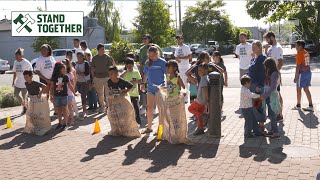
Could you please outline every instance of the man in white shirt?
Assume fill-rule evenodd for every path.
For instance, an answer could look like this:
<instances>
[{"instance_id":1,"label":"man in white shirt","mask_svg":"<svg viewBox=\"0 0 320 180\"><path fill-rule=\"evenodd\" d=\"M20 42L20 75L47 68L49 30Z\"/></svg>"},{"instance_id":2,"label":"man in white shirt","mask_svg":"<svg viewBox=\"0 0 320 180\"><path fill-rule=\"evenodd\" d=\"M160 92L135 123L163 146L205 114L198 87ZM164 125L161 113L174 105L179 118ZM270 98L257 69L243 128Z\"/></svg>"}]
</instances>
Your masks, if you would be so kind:
<instances>
[{"instance_id":1,"label":"man in white shirt","mask_svg":"<svg viewBox=\"0 0 320 180\"><path fill-rule=\"evenodd\" d=\"M189 103L190 102L190 98L189 85L187 81L187 77L185 73L186 73L190 66L189 60L192 59L192 53L189 46L183 44L183 36L181 35L176 36L178 47L176 48L174 56L175 56L175 60L178 62L179 68L180 76L187 90L187 92L185 98L185 103Z\"/></svg>"},{"instance_id":2,"label":"man in white shirt","mask_svg":"<svg viewBox=\"0 0 320 180\"><path fill-rule=\"evenodd\" d=\"M265 46L265 53L267 56L268 57L272 58L276 63L278 70L280 71L284 63L283 56L283 50L281 46L277 41L275 37L275 33L271 31L268 31L264 36L265 39L268 44L269 45ZM278 91L280 96L280 102L281 108L280 113L277 118L278 121L282 121L283 119L282 111L283 109L283 101L282 97L280 93L280 84L277 88ZM272 47L269 47L270 46Z\"/></svg>"},{"instance_id":3,"label":"man in white shirt","mask_svg":"<svg viewBox=\"0 0 320 180\"><path fill-rule=\"evenodd\" d=\"M31 70L32 72L32 67L31 63L27 60L23 58L23 53L24 49L20 48L18 48L15 53L15 56L16 60L14 63L13 68L13 72L14 72L12 85L14 88L14 94L15 98L19 101L23 108L23 110L21 114L25 114L27 109L25 104L25 100L27 91L25 84L25 80L24 77L23 72L27 70L29 71ZM20 91L22 95L22 97L20 97L20 96Z\"/></svg>"},{"instance_id":4,"label":"man in white shirt","mask_svg":"<svg viewBox=\"0 0 320 180\"><path fill-rule=\"evenodd\" d=\"M75 54L79 53L77 52L82 52L82 50L80 44L80 39L78 38L74 38L73 41L74 48L75 50Z\"/></svg>"},{"instance_id":5,"label":"man in white shirt","mask_svg":"<svg viewBox=\"0 0 320 180\"><path fill-rule=\"evenodd\" d=\"M92 54L90 50L87 45L86 41L84 40L80 42L80 46L83 52L85 53L89 53L91 56L92 58Z\"/></svg>"},{"instance_id":6,"label":"man in white shirt","mask_svg":"<svg viewBox=\"0 0 320 180\"><path fill-rule=\"evenodd\" d=\"M240 43L236 48L236 52L235 52L239 59L239 70L240 74L239 78L241 79L242 76L247 74L248 72L249 67L251 62L251 60L253 57L253 53L251 44L246 42L247 38L247 37L246 33L241 32L239 35L239 39Z\"/></svg>"}]
</instances>

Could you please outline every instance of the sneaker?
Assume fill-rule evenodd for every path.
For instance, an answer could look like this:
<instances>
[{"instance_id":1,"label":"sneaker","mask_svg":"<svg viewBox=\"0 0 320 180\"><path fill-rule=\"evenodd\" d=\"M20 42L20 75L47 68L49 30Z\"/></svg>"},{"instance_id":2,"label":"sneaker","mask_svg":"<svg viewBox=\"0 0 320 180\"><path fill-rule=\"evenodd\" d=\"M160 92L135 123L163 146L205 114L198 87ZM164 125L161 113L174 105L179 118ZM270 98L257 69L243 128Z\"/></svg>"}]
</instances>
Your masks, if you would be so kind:
<instances>
[{"instance_id":1,"label":"sneaker","mask_svg":"<svg viewBox=\"0 0 320 180\"><path fill-rule=\"evenodd\" d=\"M147 128L140 134L147 134L153 132L153 130L148 128Z\"/></svg>"},{"instance_id":2,"label":"sneaker","mask_svg":"<svg viewBox=\"0 0 320 180\"><path fill-rule=\"evenodd\" d=\"M142 107L140 111L140 115L142 115L146 114L146 108L144 107Z\"/></svg>"},{"instance_id":3,"label":"sneaker","mask_svg":"<svg viewBox=\"0 0 320 180\"><path fill-rule=\"evenodd\" d=\"M312 111L313 113L314 109L313 106L310 106L302 109L305 111Z\"/></svg>"},{"instance_id":4,"label":"sneaker","mask_svg":"<svg viewBox=\"0 0 320 180\"><path fill-rule=\"evenodd\" d=\"M193 133L194 136L198 136L199 135L204 134L204 128L197 128Z\"/></svg>"},{"instance_id":5,"label":"sneaker","mask_svg":"<svg viewBox=\"0 0 320 180\"><path fill-rule=\"evenodd\" d=\"M55 129L56 130L58 130L63 127L59 122Z\"/></svg>"},{"instance_id":6,"label":"sneaker","mask_svg":"<svg viewBox=\"0 0 320 180\"><path fill-rule=\"evenodd\" d=\"M280 113L277 117L277 122L282 122L283 120L283 115L280 115Z\"/></svg>"},{"instance_id":7,"label":"sneaker","mask_svg":"<svg viewBox=\"0 0 320 180\"><path fill-rule=\"evenodd\" d=\"M293 110L300 110L301 108L301 106L302 105L298 104L291 109Z\"/></svg>"},{"instance_id":8,"label":"sneaker","mask_svg":"<svg viewBox=\"0 0 320 180\"><path fill-rule=\"evenodd\" d=\"M275 133L270 137L268 138L273 139L279 139L281 136L279 134Z\"/></svg>"},{"instance_id":9,"label":"sneaker","mask_svg":"<svg viewBox=\"0 0 320 180\"><path fill-rule=\"evenodd\" d=\"M66 124L65 124L61 126L61 131L65 130L67 126Z\"/></svg>"}]
</instances>

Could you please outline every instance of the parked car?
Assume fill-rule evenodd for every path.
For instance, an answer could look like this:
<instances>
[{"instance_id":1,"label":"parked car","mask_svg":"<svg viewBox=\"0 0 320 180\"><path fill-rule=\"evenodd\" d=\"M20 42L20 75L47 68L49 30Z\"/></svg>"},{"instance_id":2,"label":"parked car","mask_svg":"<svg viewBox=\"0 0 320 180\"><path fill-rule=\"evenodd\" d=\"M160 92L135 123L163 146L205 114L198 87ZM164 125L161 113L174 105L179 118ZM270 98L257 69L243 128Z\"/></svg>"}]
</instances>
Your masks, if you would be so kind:
<instances>
[{"instance_id":1,"label":"parked car","mask_svg":"<svg viewBox=\"0 0 320 180\"><path fill-rule=\"evenodd\" d=\"M220 46L218 42L219 41L208 41L209 48L210 47L214 49L214 51L220 48L218 47Z\"/></svg>"},{"instance_id":2,"label":"parked car","mask_svg":"<svg viewBox=\"0 0 320 180\"><path fill-rule=\"evenodd\" d=\"M0 58L0 74L4 74L5 72L10 70L10 65L9 65L7 60L4 60Z\"/></svg>"},{"instance_id":3,"label":"parked car","mask_svg":"<svg viewBox=\"0 0 320 180\"><path fill-rule=\"evenodd\" d=\"M208 52L210 48L209 47L208 45L202 45L198 46L199 47L195 50L195 54L198 55L202 52L204 51Z\"/></svg>"},{"instance_id":4,"label":"parked car","mask_svg":"<svg viewBox=\"0 0 320 180\"><path fill-rule=\"evenodd\" d=\"M194 55L195 51L201 44L191 44L190 47L190 49Z\"/></svg>"},{"instance_id":5,"label":"parked car","mask_svg":"<svg viewBox=\"0 0 320 180\"><path fill-rule=\"evenodd\" d=\"M73 53L73 60L71 61L75 62L77 61L77 57L75 53L75 49L55 49L52 51L52 55L56 62L60 62L66 58L66 52L68 51L72 51Z\"/></svg>"},{"instance_id":6,"label":"parked car","mask_svg":"<svg viewBox=\"0 0 320 180\"><path fill-rule=\"evenodd\" d=\"M176 48L177 47L172 46L170 47L162 48L164 58L166 59L164 60L168 60L175 59L174 55Z\"/></svg>"},{"instance_id":7,"label":"parked car","mask_svg":"<svg viewBox=\"0 0 320 180\"><path fill-rule=\"evenodd\" d=\"M305 50L311 55L316 55L317 53L317 49L314 42L311 40L305 40Z\"/></svg>"}]
</instances>

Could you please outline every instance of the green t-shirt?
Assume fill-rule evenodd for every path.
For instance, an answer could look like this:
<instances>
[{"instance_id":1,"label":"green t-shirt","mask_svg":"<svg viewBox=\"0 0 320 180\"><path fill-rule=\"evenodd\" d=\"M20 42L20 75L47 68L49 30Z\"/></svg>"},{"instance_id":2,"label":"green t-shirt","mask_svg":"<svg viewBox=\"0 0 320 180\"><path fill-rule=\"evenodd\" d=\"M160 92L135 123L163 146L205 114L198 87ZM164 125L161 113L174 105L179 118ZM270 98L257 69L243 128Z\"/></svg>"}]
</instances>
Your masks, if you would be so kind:
<instances>
[{"instance_id":1,"label":"green t-shirt","mask_svg":"<svg viewBox=\"0 0 320 180\"><path fill-rule=\"evenodd\" d=\"M111 57L105 54L103 56L95 55L92 60L91 66L95 69L95 77L100 78L105 78L109 76L108 74L108 70L110 66L114 65L113 60Z\"/></svg>"},{"instance_id":2,"label":"green t-shirt","mask_svg":"<svg viewBox=\"0 0 320 180\"><path fill-rule=\"evenodd\" d=\"M123 77L123 79L130 82L134 80L140 80L142 79L140 74L139 71L135 70L131 71L130 73L130 71L126 71ZM139 91L138 87L139 87L137 83L135 83L130 91L129 94L132 97L138 97L139 95Z\"/></svg>"}]
</instances>

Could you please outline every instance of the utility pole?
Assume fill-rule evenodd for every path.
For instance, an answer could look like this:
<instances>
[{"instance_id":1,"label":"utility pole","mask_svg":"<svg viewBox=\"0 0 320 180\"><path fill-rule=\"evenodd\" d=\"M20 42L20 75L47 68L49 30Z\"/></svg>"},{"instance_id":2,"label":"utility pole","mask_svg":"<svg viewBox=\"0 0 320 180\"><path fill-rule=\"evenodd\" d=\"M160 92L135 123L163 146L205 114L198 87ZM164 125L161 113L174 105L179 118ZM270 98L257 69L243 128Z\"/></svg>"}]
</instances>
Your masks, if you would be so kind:
<instances>
[{"instance_id":1,"label":"utility pole","mask_svg":"<svg viewBox=\"0 0 320 180\"><path fill-rule=\"evenodd\" d=\"M182 23L181 18L182 20L181 15L181 0L178 0L179 12L179 31L181 36L182 34Z\"/></svg>"}]
</instances>

